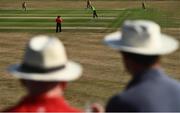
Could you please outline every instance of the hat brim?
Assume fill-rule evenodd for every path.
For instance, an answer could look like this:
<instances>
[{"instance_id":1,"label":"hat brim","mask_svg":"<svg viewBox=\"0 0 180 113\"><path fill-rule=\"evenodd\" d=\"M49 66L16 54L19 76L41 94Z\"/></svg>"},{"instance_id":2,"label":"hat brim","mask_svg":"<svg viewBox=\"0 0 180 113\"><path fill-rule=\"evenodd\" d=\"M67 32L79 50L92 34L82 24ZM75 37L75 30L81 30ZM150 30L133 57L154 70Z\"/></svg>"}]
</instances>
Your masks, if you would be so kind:
<instances>
[{"instance_id":1,"label":"hat brim","mask_svg":"<svg viewBox=\"0 0 180 113\"><path fill-rule=\"evenodd\" d=\"M177 41L170 36L163 34L161 35L162 41L161 45L162 45L161 47L154 49L149 49L141 47L135 48L137 47L129 47L123 44L121 38L122 40L122 34L122 33L118 31L113 33L112 33L106 36L105 35L104 41L106 44L114 49L121 51L132 53L146 55L163 55L171 53L177 49L178 47L178 41ZM123 37L123 38L127 38L125 37Z\"/></svg>"},{"instance_id":2,"label":"hat brim","mask_svg":"<svg viewBox=\"0 0 180 113\"><path fill-rule=\"evenodd\" d=\"M14 76L18 78L23 79L37 81L49 81L47 82L56 81L72 81L77 79L81 76L82 72L82 67L78 64L74 62L70 61L65 65L65 68L63 69L52 72L46 73L31 73L23 72L19 71L19 69L21 65L17 64L13 65L8 68L8 71Z\"/></svg>"}]
</instances>

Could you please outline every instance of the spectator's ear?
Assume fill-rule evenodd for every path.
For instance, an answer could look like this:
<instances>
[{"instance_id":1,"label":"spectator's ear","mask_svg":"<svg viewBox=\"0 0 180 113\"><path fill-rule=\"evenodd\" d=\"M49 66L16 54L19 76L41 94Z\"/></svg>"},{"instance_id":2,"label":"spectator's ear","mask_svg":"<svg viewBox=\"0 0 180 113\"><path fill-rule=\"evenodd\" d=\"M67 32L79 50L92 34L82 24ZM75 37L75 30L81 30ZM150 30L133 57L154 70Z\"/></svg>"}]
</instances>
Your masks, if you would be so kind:
<instances>
[{"instance_id":1,"label":"spectator's ear","mask_svg":"<svg viewBox=\"0 0 180 113\"><path fill-rule=\"evenodd\" d=\"M104 113L104 111L105 111L103 106L101 104L97 103L93 103L91 106L91 111L94 113Z\"/></svg>"},{"instance_id":2,"label":"spectator's ear","mask_svg":"<svg viewBox=\"0 0 180 113\"><path fill-rule=\"evenodd\" d=\"M63 89L61 90L65 90L65 89L67 86L67 82L62 82L60 84L59 82L59 86Z\"/></svg>"}]
</instances>

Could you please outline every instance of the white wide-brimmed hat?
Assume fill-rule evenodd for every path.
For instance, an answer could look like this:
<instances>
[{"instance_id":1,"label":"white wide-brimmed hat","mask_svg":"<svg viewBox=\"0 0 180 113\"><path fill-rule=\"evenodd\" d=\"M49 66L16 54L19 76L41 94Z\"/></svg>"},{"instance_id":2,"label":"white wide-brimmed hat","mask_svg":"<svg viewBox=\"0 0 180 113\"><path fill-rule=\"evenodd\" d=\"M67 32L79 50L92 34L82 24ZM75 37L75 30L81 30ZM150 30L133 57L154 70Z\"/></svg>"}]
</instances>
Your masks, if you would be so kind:
<instances>
[{"instance_id":1,"label":"white wide-brimmed hat","mask_svg":"<svg viewBox=\"0 0 180 113\"><path fill-rule=\"evenodd\" d=\"M145 55L161 55L168 54L174 51L178 48L178 41L172 38L172 37L161 33L160 26L157 24L151 21L143 20L136 20L132 21L129 20L125 21L122 27L122 32L118 31L105 36L104 41L106 44L115 49L121 51L138 54Z\"/></svg>"},{"instance_id":2,"label":"white wide-brimmed hat","mask_svg":"<svg viewBox=\"0 0 180 113\"><path fill-rule=\"evenodd\" d=\"M71 81L77 79L81 76L82 72L82 68L80 64L68 60L67 58L65 49L61 41L54 37L44 36L45 35L41 35L39 36L33 37L29 42L27 46L24 58L22 63L20 64L16 64L9 67L8 70L11 74L18 78L23 79L38 81Z\"/></svg>"}]
</instances>

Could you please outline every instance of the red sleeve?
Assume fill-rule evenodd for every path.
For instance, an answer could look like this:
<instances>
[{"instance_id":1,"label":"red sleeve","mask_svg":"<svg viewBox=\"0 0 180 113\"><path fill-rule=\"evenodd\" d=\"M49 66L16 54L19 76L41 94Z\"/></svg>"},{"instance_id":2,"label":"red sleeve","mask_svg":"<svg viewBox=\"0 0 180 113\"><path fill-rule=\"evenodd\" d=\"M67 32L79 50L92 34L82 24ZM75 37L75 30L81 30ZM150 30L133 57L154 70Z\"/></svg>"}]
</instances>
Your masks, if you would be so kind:
<instances>
[{"instance_id":1,"label":"red sleeve","mask_svg":"<svg viewBox=\"0 0 180 113\"><path fill-rule=\"evenodd\" d=\"M63 20L64 19L60 18L60 21L63 22Z\"/></svg>"}]
</instances>

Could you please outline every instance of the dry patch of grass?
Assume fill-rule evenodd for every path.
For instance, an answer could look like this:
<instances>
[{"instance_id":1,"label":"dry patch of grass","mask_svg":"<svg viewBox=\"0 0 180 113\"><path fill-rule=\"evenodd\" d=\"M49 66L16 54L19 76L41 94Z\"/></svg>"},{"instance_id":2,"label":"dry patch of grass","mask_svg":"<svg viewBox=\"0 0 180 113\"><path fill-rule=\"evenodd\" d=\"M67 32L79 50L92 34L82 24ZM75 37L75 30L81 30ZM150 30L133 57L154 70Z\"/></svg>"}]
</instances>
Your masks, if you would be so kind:
<instances>
[{"instance_id":1,"label":"dry patch of grass","mask_svg":"<svg viewBox=\"0 0 180 113\"><path fill-rule=\"evenodd\" d=\"M84 69L83 77L79 80L70 84L66 94L67 99L74 105L81 107L89 100L97 100L106 101L108 97L115 93L125 85L126 81L121 81L125 78L118 75L123 72L123 76L128 74L123 71L122 64L116 61L121 61L119 55L119 54L104 46L102 42L102 39L105 33L86 33L86 34L78 32L79 33L73 33L63 32L60 34L47 34L50 35L54 35L60 38L66 46L69 59L79 62L83 65ZM3 89L0 88L1 93L3 91L0 95L0 99L4 99L0 103L0 107L5 107L13 105L20 99L15 96L16 95L19 97L23 96L25 91L18 85L18 81L16 80L5 71L8 65L20 62L24 52L25 43L26 44L30 37L34 36L36 34L24 33L0 33L1 36L0 41L0 66L1 70L0 75L1 75L0 80L3 80ZM13 89L9 88L10 86L14 86ZM91 93L95 91L97 93ZM107 89L112 91L107 91ZM10 95L5 95L8 93ZM116 85L119 84L121 85Z\"/></svg>"},{"instance_id":2,"label":"dry patch of grass","mask_svg":"<svg viewBox=\"0 0 180 113\"><path fill-rule=\"evenodd\" d=\"M31 8L36 9L46 9L50 8L57 9L79 9L86 8L86 1L78 1L80 0L74 1L69 1L63 0L65 1L51 0L52 1L44 0L45 1L39 0L28 0L27 3L27 7L31 9ZM96 0L92 1L92 4L98 8L99 9L113 9L130 8L134 8L141 7L141 1L128 0L126 1L115 1L111 0L107 1L94 1ZM148 8L156 8L162 10L169 11L177 13L179 11L180 7L180 1L176 0L159 0L155 1L150 0L146 0L146 4ZM22 1L16 0L1 0L0 3L0 8L7 9L14 9L21 8Z\"/></svg>"},{"instance_id":3,"label":"dry patch of grass","mask_svg":"<svg viewBox=\"0 0 180 113\"><path fill-rule=\"evenodd\" d=\"M163 65L165 68L167 73L171 76L179 80L180 80L180 69L179 71L180 63L180 59L179 61L180 57L180 49L179 49L172 54L168 55L164 57L163 57L162 61ZM163 32L170 35L175 37L179 42L180 44L180 29L178 28L176 29L164 29Z\"/></svg>"},{"instance_id":4,"label":"dry patch of grass","mask_svg":"<svg viewBox=\"0 0 180 113\"><path fill-rule=\"evenodd\" d=\"M105 46L102 42L103 37L107 33L91 33L85 32L87 33L76 32L72 33L68 32L63 32L59 34L47 34L49 35L56 36L63 41L66 47L69 59L73 60L82 64L84 68L83 76L80 80L70 83L68 88L66 94L67 99L74 105L83 108L85 104L89 100L93 101L98 100L105 104L109 97L123 89L129 79L129 77L123 66L121 57L119 53ZM0 41L0 70L1 68L0 75L1 84L0 90L1 94L0 95L1 102L0 103L0 107L2 108L13 105L18 101L20 97L24 95L25 93L24 89L20 86L17 80L9 75L5 70L8 65L20 62L24 52L25 43L29 40L29 38L37 34L27 33L0 33L1 36ZM180 63L178 59L180 59L180 49L174 53L170 55L163 57L162 62L163 66L168 74L172 75L172 77L179 79L180 72L179 67L180 67ZM167 33L175 37L180 40L179 30L173 29L164 29L163 32Z\"/></svg>"}]
</instances>

